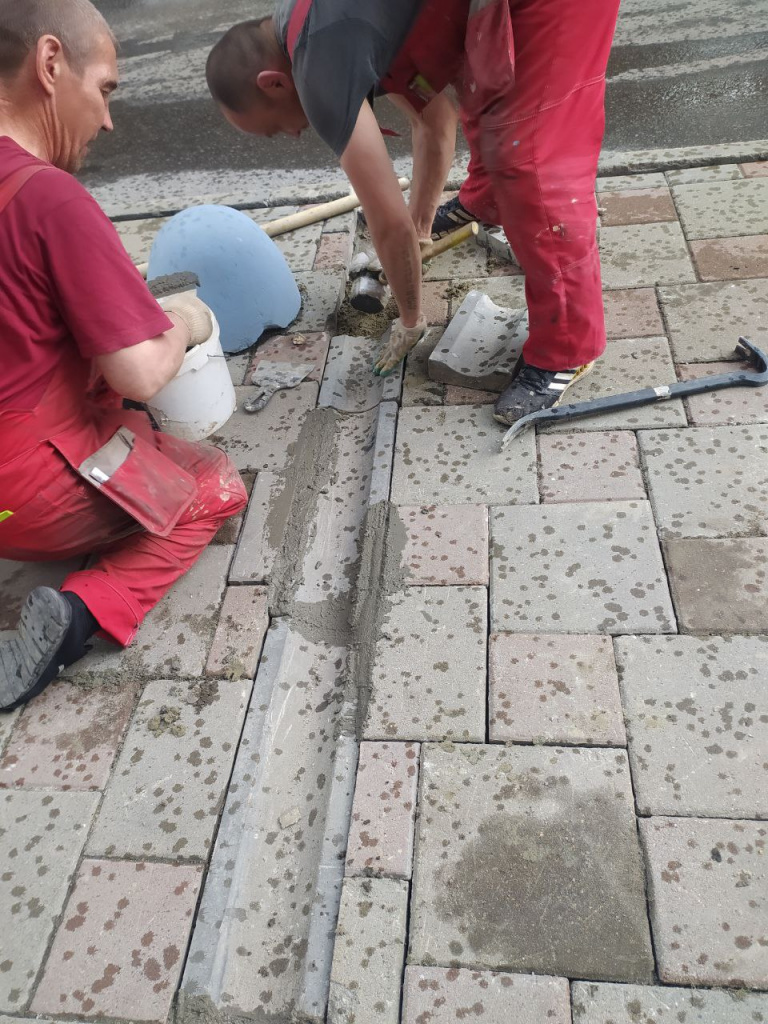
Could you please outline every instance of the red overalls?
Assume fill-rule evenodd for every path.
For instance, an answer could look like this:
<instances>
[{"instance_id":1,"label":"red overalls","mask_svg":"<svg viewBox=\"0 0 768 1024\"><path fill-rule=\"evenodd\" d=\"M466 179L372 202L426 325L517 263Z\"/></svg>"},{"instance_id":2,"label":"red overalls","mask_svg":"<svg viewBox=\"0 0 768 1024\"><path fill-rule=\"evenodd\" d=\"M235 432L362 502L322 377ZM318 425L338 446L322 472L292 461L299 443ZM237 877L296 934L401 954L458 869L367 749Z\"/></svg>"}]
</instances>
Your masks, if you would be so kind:
<instances>
[{"instance_id":1,"label":"red overalls","mask_svg":"<svg viewBox=\"0 0 768 1024\"><path fill-rule=\"evenodd\" d=\"M89 388L90 365L75 355L69 363L60 365L39 404L31 411L0 410L0 511L8 509L14 514L0 522L0 558L24 561L43 561L101 553L88 569L70 575L61 588L79 594L108 637L125 646L133 639L144 616L194 563L225 520L245 507L247 496L238 472L221 449L195 444L153 431L147 414L123 410L121 398L102 383ZM96 459L112 477L99 488L95 477L84 478L81 472L101 449L102 455ZM119 434L131 443L111 464L103 448ZM10 199L0 196L0 213Z\"/></svg>"},{"instance_id":2,"label":"red overalls","mask_svg":"<svg viewBox=\"0 0 768 1024\"><path fill-rule=\"evenodd\" d=\"M460 95L463 123L472 153L469 180L461 195L474 215L494 223L502 224L524 272L531 331L523 353L528 364L557 371L576 367L597 358L605 349L605 329L596 234L597 212L594 190L598 158L603 136L605 72L620 0L425 0L420 16L380 87L403 96L418 110L451 83ZM290 54L313 0L298 0L287 31Z\"/></svg>"}]
</instances>

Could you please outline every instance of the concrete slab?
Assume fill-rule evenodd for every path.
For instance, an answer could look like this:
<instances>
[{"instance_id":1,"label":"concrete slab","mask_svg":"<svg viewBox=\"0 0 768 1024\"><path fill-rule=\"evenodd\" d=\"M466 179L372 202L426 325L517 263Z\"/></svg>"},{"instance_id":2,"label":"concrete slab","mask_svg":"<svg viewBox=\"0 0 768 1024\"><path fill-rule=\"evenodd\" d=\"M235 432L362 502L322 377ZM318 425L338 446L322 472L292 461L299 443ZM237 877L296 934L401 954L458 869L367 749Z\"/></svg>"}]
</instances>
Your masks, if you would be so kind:
<instances>
[{"instance_id":1,"label":"concrete slab","mask_svg":"<svg viewBox=\"0 0 768 1024\"><path fill-rule=\"evenodd\" d=\"M399 419L392 499L395 504L535 504L538 500L535 461L535 435L528 431L507 452L501 453L502 429L493 419L491 409L486 406L455 406L443 408L415 408L402 410Z\"/></svg>"},{"instance_id":2,"label":"concrete slab","mask_svg":"<svg viewBox=\"0 0 768 1024\"><path fill-rule=\"evenodd\" d=\"M243 527L229 573L229 583L269 583L274 565L282 543L288 509L282 499L285 492L286 483L283 476L267 472L259 473L250 499Z\"/></svg>"},{"instance_id":3,"label":"concrete slab","mask_svg":"<svg viewBox=\"0 0 768 1024\"><path fill-rule=\"evenodd\" d=\"M667 183L664 174L659 172L644 173L598 177L596 184L596 193L619 191L624 191L628 189L643 189L664 187Z\"/></svg>"},{"instance_id":4,"label":"concrete slab","mask_svg":"<svg viewBox=\"0 0 768 1024\"><path fill-rule=\"evenodd\" d=\"M623 751L427 744L422 750L419 832L416 851L409 962L623 981L650 982L654 968L645 905L643 871L636 829L628 762Z\"/></svg>"},{"instance_id":5,"label":"concrete slab","mask_svg":"<svg viewBox=\"0 0 768 1024\"><path fill-rule=\"evenodd\" d=\"M663 538L730 537L765 535L768 528L768 426L700 427L666 431L644 431L639 436L640 449L644 463L650 496L660 534Z\"/></svg>"},{"instance_id":6,"label":"concrete slab","mask_svg":"<svg viewBox=\"0 0 768 1024\"><path fill-rule=\"evenodd\" d=\"M676 362L703 362L734 359L736 342L741 334L758 340L768 327L768 280L750 280L740 282L703 284L663 287L659 289L660 302L668 328L671 347Z\"/></svg>"},{"instance_id":7,"label":"concrete slab","mask_svg":"<svg viewBox=\"0 0 768 1024\"><path fill-rule=\"evenodd\" d=\"M693 396L685 401L690 422L695 426L768 423L768 388L737 387ZM678 375L685 380L700 379L707 376L733 372L737 370L749 371L755 369L746 362L692 363L678 365Z\"/></svg>"},{"instance_id":8,"label":"concrete slab","mask_svg":"<svg viewBox=\"0 0 768 1024\"><path fill-rule=\"evenodd\" d=\"M53 793L26 791L0 793L0 860L4 866L0 878L0 916L7 934L9 929L13 942L4 945L3 959L0 965L0 1010L18 1013L25 1008L75 871L99 798L97 793Z\"/></svg>"},{"instance_id":9,"label":"concrete slab","mask_svg":"<svg viewBox=\"0 0 768 1024\"><path fill-rule=\"evenodd\" d=\"M615 190L602 194L599 199L599 209L601 225L605 227L611 226L676 221L677 213L668 187L652 189Z\"/></svg>"},{"instance_id":10,"label":"concrete slab","mask_svg":"<svg viewBox=\"0 0 768 1024\"><path fill-rule=\"evenodd\" d=\"M607 288L634 288L667 283L695 281L696 277L682 230L678 223L663 223L659 224L643 224L615 227L605 227L601 230L600 244L603 286Z\"/></svg>"},{"instance_id":11,"label":"concrete slab","mask_svg":"<svg viewBox=\"0 0 768 1024\"><path fill-rule=\"evenodd\" d=\"M355 793L347 851L346 876L365 875L408 879L411 875L414 841L418 778L419 744L409 743L363 742L360 747Z\"/></svg>"},{"instance_id":12,"label":"concrete slab","mask_svg":"<svg viewBox=\"0 0 768 1024\"><path fill-rule=\"evenodd\" d=\"M750 987L765 988L768 984L768 874L765 851L768 827L759 823L659 817L639 821L646 856L652 926L660 980L675 984Z\"/></svg>"},{"instance_id":13,"label":"concrete slab","mask_svg":"<svg viewBox=\"0 0 768 1024\"><path fill-rule=\"evenodd\" d=\"M387 377L376 376L372 370L378 353L386 347L387 333L380 343L366 337L337 336L332 339L318 401L318 406L333 408L340 412L361 413L372 410L382 402L399 399L402 381L402 363Z\"/></svg>"},{"instance_id":14,"label":"concrete slab","mask_svg":"<svg viewBox=\"0 0 768 1024\"><path fill-rule=\"evenodd\" d=\"M640 814L743 818L768 818L768 798L764 778L768 752L768 715L764 714L764 681L768 676L768 644L764 637L623 637L615 640L637 805Z\"/></svg>"},{"instance_id":15,"label":"concrete slab","mask_svg":"<svg viewBox=\"0 0 768 1024\"><path fill-rule=\"evenodd\" d=\"M38 562L28 563L5 560L0 560L0 630L15 630L24 604L31 590L39 586L49 586L57 589L68 575L82 567L83 559L60 562Z\"/></svg>"},{"instance_id":16,"label":"concrete slab","mask_svg":"<svg viewBox=\"0 0 768 1024\"><path fill-rule=\"evenodd\" d=\"M237 586L227 588L206 668L206 675L233 680L252 680L255 675L265 635L269 625L268 596L266 588Z\"/></svg>"},{"instance_id":17,"label":"concrete slab","mask_svg":"<svg viewBox=\"0 0 768 1024\"><path fill-rule=\"evenodd\" d=\"M768 180L761 178L744 179L680 185L672 190L685 235L690 239L721 238L725 236L759 235L768 232Z\"/></svg>"},{"instance_id":18,"label":"concrete slab","mask_svg":"<svg viewBox=\"0 0 768 1024\"><path fill-rule=\"evenodd\" d=\"M626 738L616 668L610 638L594 636L569 636L496 633L491 636L489 655L489 736L492 742L508 742L625 746Z\"/></svg>"},{"instance_id":19,"label":"concrete slab","mask_svg":"<svg viewBox=\"0 0 768 1024\"><path fill-rule=\"evenodd\" d=\"M330 335L326 332L303 333L277 335L266 339L260 343L253 353L249 354L249 362L244 380L239 383L251 384L251 376L263 360L288 363L294 365L314 363L315 368L306 380L321 382L330 344Z\"/></svg>"},{"instance_id":20,"label":"concrete slab","mask_svg":"<svg viewBox=\"0 0 768 1024\"><path fill-rule=\"evenodd\" d=\"M722 164L706 167L692 167L666 171L666 177L669 184L674 186L721 181L728 181L742 178L742 174L738 164Z\"/></svg>"},{"instance_id":21,"label":"concrete slab","mask_svg":"<svg viewBox=\"0 0 768 1024\"><path fill-rule=\"evenodd\" d=\"M473 291L477 291L483 294L496 304L506 308L519 309L526 305L524 281L523 277L502 275L485 277L466 280L461 279L453 280L449 288L450 306L450 315L455 316L468 294Z\"/></svg>"},{"instance_id":22,"label":"concrete slab","mask_svg":"<svg viewBox=\"0 0 768 1024\"><path fill-rule=\"evenodd\" d=\"M663 335L664 328L659 309L655 289L651 288L638 288L636 289L620 289L604 292L603 296L606 324L607 338L634 338Z\"/></svg>"},{"instance_id":23,"label":"concrete slab","mask_svg":"<svg viewBox=\"0 0 768 1024\"><path fill-rule=\"evenodd\" d=\"M398 516L407 538L401 561L407 583L419 585L441 585L462 584L487 586L489 580L488 557L488 509L484 506L462 505L458 506L402 506L393 508L393 514Z\"/></svg>"},{"instance_id":24,"label":"concrete slab","mask_svg":"<svg viewBox=\"0 0 768 1024\"><path fill-rule=\"evenodd\" d=\"M596 365L594 371L569 389L566 398L567 403L576 403L653 386L675 383L677 379L666 337L615 340L610 343ZM624 411L608 413L544 427L546 433L569 433L587 431L624 429L633 430L659 426L686 426L686 420L682 402L676 399Z\"/></svg>"},{"instance_id":25,"label":"concrete slab","mask_svg":"<svg viewBox=\"0 0 768 1024\"><path fill-rule=\"evenodd\" d=\"M768 1019L768 995L758 993L718 991L703 989L675 988L668 986L641 986L574 982L572 986L573 1024L637 1024L644 1020L651 1024L679 1024L682 1020L686 1024L751 1024Z\"/></svg>"},{"instance_id":26,"label":"concrete slab","mask_svg":"<svg viewBox=\"0 0 768 1024\"><path fill-rule=\"evenodd\" d=\"M164 1023L169 1012L180 973L202 873L201 867L139 862L102 862L85 860L82 864L31 1008L37 1013L74 1014L80 1017L110 1017Z\"/></svg>"},{"instance_id":27,"label":"concrete slab","mask_svg":"<svg viewBox=\"0 0 768 1024\"><path fill-rule=\"evenodd\" d=\"M362 1021L372 1024L398 1024L399 1018L402 971L405 952L408 887L406 882L389 879L349 879L344 880L334 953L327 1024L355 1024Z\"/></svg>"},{"instance_id":28,"label":"concrete slab","mask_svg":"<svg viewBox=\"0 0 768 1024\"><path fill-rule=\"evenodd\" d=\"M445 393L445 385L430 379L428 371L428 359L440 341L443 331L439 328L430 328L423 340L409 354L406 361L403 381L402 404L405 407L415 406L442 405Z\"/></svg>"},{"instance_id":29,"label":"concrete slab","mask_svg":"<svg viewBox=\"0 0 768 1024\"><path fill-rule=\"evenodd\" d=\"M380 636L376 643L372 673L372 690L363 735L367 739L427 740L451 738L466 741L482 741L485 737L485 707L487 622L485 589L476 587L411 587L392 598L382 621Z\"/></svg>"},{"instance_id":30,"label":"concrete slab","mask_svg":"<svg viewBox=\"0 0 768 1024\"><path fill-rule=\"evenodd\" d=\"M295 278L302 294L302 307L297 319L290 325L292 333L325 332L335 333L338 310L343 296L346 274L342 272L322 272L314 270L295 274Z\"/></svg>"},{"instance_id":31,"label":"concrete slab","mask_svg":"<svg viewBox=\"0 0 768 1024\"><path fill-rule=\"evenodd\" d=\"M566 979L481 971L472 971L454 968L408 967L405 972L403 1024L449 1024L476 1016L482 1017L483 1024L528 1024L571 1024L569 988Z\"/></svg>"},{"instance_id":32,"label":"concrete slab","mask_svg":"<svg viewBox=\"0 0 768 1024\"><path fill-rule=\"evenodd\" d=\"M425 263L424 276L425 281L452 281L458 279L475 279L485 276L488 271L488 252L470 239L470 240Z\"/></svg>"},{"instance_id":33,"label":"concrete slab","mask_svg":"<svg viewBox=\"0 0 768 1024\"><path fill-rule=\"evenodd\" d=\"M90 856L174 858L205 858L210 846L238 743L250 691L250 682L221 683L211 682L196 683L151 682L143 692L90 837L87 851Z\"/></svg>"},{"instance_id":34,"label":"concrete slab","mask_svg":"<svg viewBox=\"0 0 768 1024\"><path fill-rule=\"evenodd\" d=\"M768 233L738 238L731 238L694 241L690 243L692 256L699 275L703 281L748 279L768 276Z\"/></svg>"},{"instance_id":35,"label":"concrete slab","mask_svg":"<svg viewBox=\"0 0 768 1024\"><path fill-rule=\"evenodd\" d=\"M559 633L604 633L611 634L675 632L675 619L649 502L597 502L579 505L577 516L569 505L551 505L534 508L495 508L491 514L491 614L493 631Z\"/></svg>"},{"instance_id":36,"label":"concrete slab","mask_svg":"<svg viewBox=\"0 0 768 1024\"><path fill-rule=\"evenodd\" d=\"M646 493L639 461L635 436L630 431L584 432L568 435L542 435L538 438L540 493L542 502L566 502L645 499Z\"/></svg>"},{"instance_id":37,"label":"concrete slab","mask_svg":"<svg viewBox=\"0 0 768 1024\"><path fill-rule=\"evenodd\" d=\"M665 546L671 588L681 632L696 633L768 633L768 583L766 569L768 562L768 540L761 538L737 539L676 539L668 541Z\"/></svg>"}]
</instances>

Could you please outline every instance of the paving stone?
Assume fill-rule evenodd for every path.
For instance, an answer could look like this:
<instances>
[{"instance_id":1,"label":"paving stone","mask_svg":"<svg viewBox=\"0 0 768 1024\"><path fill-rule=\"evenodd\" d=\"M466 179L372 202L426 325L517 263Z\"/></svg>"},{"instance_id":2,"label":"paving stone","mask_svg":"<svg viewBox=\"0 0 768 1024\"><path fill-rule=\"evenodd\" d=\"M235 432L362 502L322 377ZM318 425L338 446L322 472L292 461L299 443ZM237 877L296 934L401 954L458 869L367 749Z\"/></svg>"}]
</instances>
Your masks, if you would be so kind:
<instances>
[{"instance_id":1,"label":"paving stone","mask_svg":"<svg viewBox=\"0 0 768 1024\"><path fill-rule=\"evenodd\" d=\"M3 868L0 878L0 915L6 935L11 930L13 947L5 946L0 965L0 1009L18 1013L26 1004L78 862L99 797L96 793L51 793L26 791L0 793L0 858Z\"/></svg>"},{"instance_id":2,"label":"paving stone","mask_svg":"<svg viewBox=\"0 0 768 1024\"><path fill-rule=\"evenodd\" d=\"M600 196L599 203L600 220L603 227L611 226L673 221L678 218L669 188L665 187L654 189L635 189L610 191Z\"/></svg>"},{"instance_id":3,"label":"paving stone","mask_svg":"<svg viewBox=\"0 0 768 1024\"><path fill-rule=\"evenodd\" d=\"M737 164L722 164L705 167L693 167L666 171L666 178L670 185L684 185L722 181L728 181L741 178L742 174Z\"/></svg>"},{"instance_id":4,"label":"paving stone","mask_svg":"<svg viewBox=\"0 0 768 1024\"><path fill-rule=\"evenodd\" d=\"M392 402L383 402L379 408L376 422L375 435L368 502L369 509L383 501L389 501L390 496L398 413L398 406Z\"/></svg>"},{"instance_id":5,"label":"paving stone","mask_svg":"<svg viewBox=\"0 0 768 1024\"><path fill-rule=\"evenodd\" d=\"M402 409L399 419L396 456L393 475L393 502L397 504L479 504L536 503L538 499L535 463L535 434L529 431L505 452L499 451L503 434L487 406Z\"/></svg>"},{"instance_id":6,"label":"paving stone","mask_svg":"<svg viewBox=\"0 0 768 1024\"><path fill-rule=\"evenodd\" d=\"M749 822L659 817L639 821L647 861L651 918L660 980L673 984L760 987L768 986L768 871L765 857L767 826Z\"/></svg>"},{"instance_id":7,"label":"paving stone","mask_svg":"<svg viewBox=\"0 0 768 1024\"><path fill-rule=\"evenodd\" d=\"M171 1006L184 956L203 868L140 862L104 862L85 860L82 865L31 1008L37 1013L74 1014L80 1017L112 1017L142 1021L165 1022Z\"/></svg>"},{"instance_id":8,"label":"paving stone","mask_svg":"<svg viewBox=\"0 0 768 1024\"><path fill-rule=\"evenodd\" d=\"M336 322L345 284L346 274L341 272L312 271L294 274L302 295L302 308L297 318L291 326L292 332L329 332L336 333Z\"/></svg>"},{"instance_id":9,"label":"paving stone","mask_svg":"<svg viewBox=\"0 0 768 1024\"><path fill-rule=\"evenodd\" d=\"M445 325L448 320L451 288L448 282L436 281L424 281L422 287L422 310L427 320L430 325Z\"/></svg>"},{"instance_id":10,"label":"paving stone","mask_svg":"<svg viewBox=\"0 0 768 1024\"><path fill-rule=\"evenodd\" d=\"M242 352L225 356L227 364L233 384L237 387L250 382L246 380L246 375L252 355L252 347Z\"/></svg>"},{"instance_id":11,"label":"paving stone","mask_svg":"<svg viewBox=\"0 0 768 1024\"><path fill-rule=\"evenodd\" d=\"M756 162L741 164L740 167L745 177L749 178L758 177L764 177L768 176L768 161L756 161Z\"/></svg>"},{"instance_id":12,"label":"paving stone","mask_svg":"<svg viewBox=\"0 0 768 1024\"><path fill-rule=\"evenodd\" d=\"M411 584L432 585L466 584L488 586L488 509L484 506L461 505L440 507L434 506L396 507L392 513L398 516L407 537L401 563L406 575L406 582Z\"/></svg>"},{"instance_id":13,"label":"paving stone","mask_svg":"<svg viewBox=\"0 0 768 1024\"><path fill-rule=\"evenodd\" d=\"M449 1024L474 1017L482 1017L484 1024L556 1024L571 1024L569 989L566 979L450 968L408 967L405 974L403 1024Z\"/></svg>"},{"instance_id":14,"label":"paving stone","mask_svg":"<svg viewBox=\"0 0 768 1024\"><path fill-rule=\"evenodd\" d=\"M551 505L534 508L495 508L491 514L491 610L493 631L563 633L567 632L613 634L674 632L674 615L649 502L625 502L587 503L579 506L577 516L569 505Z\"/></svg>"},{"instance_id":15,"label":"paving stone","mask_svg":"<svg viewBox=\"0 0 768 1024\"><path fill-rule=\"evenodd\" d=\"M496 633L490 637L489 689L490 739L495 742L520 742L622 746L627 744L611 639L597 636L568 636Z\"/></svg>"},{"instance_id":16,"label":"paving stone","mask_svg":"<svg viewBox=\"0 0 768 1024\"><path fill-rule=\"evenodd\" d=\"M690 422L696 426L707 426L711 425L768 423L768 388L737 387L696 395L685 400ZM718 363L691 363L678 365L678 375L683 380L701 379L707 376L730 373L739 370L754 373L754 366L746 362L722 362Z\"/></svg>"},{"instance_id":17,"label":"paving stone","mask_svg":"<svg viewBox=\"0 0 768 1024\"><path fill-rule=\"evenodd\" d=\"M21 786L25 787L84 790L101 789L106 785L117 751L131 715L137 687L129 685L117 690L88 691L63 681L48 687L35 701L25 707L0 766L0 786Z\"/></svg>"},{"instance_id":18,"label":"paving stone","mask_svg":"<svg viewBox=\"0 0 768 1024\"><path fill-rule=\"evenodd\" d=\"M0 755L2 755L10 738L17 720L21 713L21 709L17 709L9 713L5 712L0 715ZM0 640L4 639L3 633L0 633Z\"/></svg>"},{"instance_id":19,"label":"paving stone","mask_svg":"<svg viewBox=\"0 0 768 1024\"><path fill-rule=\"evenodd\" d=\"M681 631L695 633L768 633L768 585L766 579L766 566L768 562L768 540L761 538L738 539L678 539L667 541L666 552L672 593Z\"/></svg>"},{"instance_id":20,"label":"paving stone","mask_svg":"<svg viewBox=\"0 0 768 1024\"><path fill-rule=\"evenodd\" d=\"M273 336L260 343L257 348L251 355L244 383L251 384L251 376L263 360L282 362L294 365L314 363L315 368L306 379L310 381L321 382L330 344L330 335L325 331L305 334L287 334Z\"/></svg>"},{"instance_id":21,"label":"paving stone","mask_svg":"<svg viewBox=\"0 0 768 1024\"><path fill-rule=\"evenodd\" d=\"M754 280L734 283L712 283L659 288L660 302L668 327L671 346L676 362L702 362L734 359L735 346L740 335L746 335L759 343L768 328L768 280Z\"/></svg>"},{"instance_id":22,"label":"paving stone","mask_svg":"<svg viewBox=\"0 0 768 1024\"><path fill-rule=\"evenodd\" d=\"M666 186L666 179L663 173L652 172L633 174L601 177L597 177L596 188L597 193L620 191L624 191L628 189L639 189L660 188Z\"/></svg>"},{"instance_id":23,"label":"paving stone","mask_svg":"<svg viewBox=\"0 0 768 1024\"><path fill-rule=\"evenodd\" d=\"M600 246L603 284L605 288L634 288L666 283L695 281L695 275L682 229L678 223L662 223L607 227L601 229Z\"/></svg>"},{"instance_id":24,"label":"paving stone","mask_svg":"<svg viewBox=\"0 0 768 1024\"><path fill-rule=\"evenodd\" d=\"M680 1024L754 1024L768 1019L768 995L741 991L732 992L662 986L636 986L574 982L572 988L573 1024Z\"/></svg>"},{"instance_id":25,"label":"paving stone","mask_svg":"<svg viewBox=\"0 0 768 1024\"><path fill-rule=\"evenodd\" d=\"M379 638L376 643L372 674L372 688L364 732L364 738L411 740L454 738L466 741L483 741L485 734L486 649L487 639L486 591L481 587L410 588L392 598L383 619Z\"/></svg>"},{"instance_id":26,"label":"paving stone","mask_svg":"<svg viewBox=\"0 0 768 1024\"><path fill-rule=\"evenodd\" d=\"M322 232L314 264L314 270L346 270L352 257L353 245L353 238L351 232L329 233Z\"/></svg>"},{"instance_id":27,"label":"paving stone","mask_svg":"<svg viewBox=\"0 0 768 1024\"><path fill-rule=\"evenodd\" d=\"M340 412L361 413L373 409L383 401L399 400L402 381L402 364L398 365L392 373L384 377L375 375L372 369L379 351L385 349L388 337L387 333L379 344L368 337L337 336L332 339L318 401L318 406L333 408Z\"/></svg>"},{"instance_id":28,"label":"paving stone","mask_svg":"<svg viewBox=\"0 0 768 1024\"><path fill-rule=\"evenodd\" d=\"M353 234L356 230L358 222L358 210L357 209L326 219L323 223L323 234L338 233L343 232Z\"/></svg>"},{"instance_id":29,"label":"paving stone","mask_svg":"<svg viewBox=\"0 0 768 1024\"><path fill-rule=\"evenodd\" d=\"M228 581L238 583L266 583L270 581L274 565L282 543L288 509L282 499L286 486L284 477L273 473L259 473L249 502L244 525L230 570Z\"/></svg>"},{"instance_id":30,"label":"paving stone","mask_svg":"<svg viewBox=\"0 0 768 1024\"><path fill-rule=\"evenodd\" d=\"M231 460L240 471L267 471L277 473L284 469L290 460L307 413L315 408L319 389L316 383L306 382L293 389L277 392L262 411L256 414L248 414L243 411L243 403L253 395L253 386L236 388L238 407L233 416L209 441L225 449Z\"/></svg>"},{"instance_id":31,"label":"paving stone","mask_svg":"<svg viewBox=\"0 0 768 1024\"><path fill-rule=\"evenodd\" d=\"M284 234L275 236L272 240L283 255L293 273L311 271L314 265L318 250L318 245L322 231L322 223L316 223ZM264 224L294 212L301 212L301 207L290 207L288 208L275 208L270 211L244 211L258 223Z\"/></svg>"},{"instance_id":32,"label":"paving stone","mask_svg":"<svg viewBox=\"0 0 768 1024\"><path fill-rule=\"evenodd\" d=\"M436 257L424 265L424 281L452 281L458 279L474 279L486 276L488 272L488 255L486 250L470 239L470 240Z\"/></svg>"},{"instance_id":33,"label":"paving stone","mask_svg":"<svg viewBox=\"0 0 768 1024\"><path fill-rule=\"evenodd\" d=\"M498 277L488 277L466 280L452 280L449 291L450 303L450 315L454 316L470 292L477 291L488 297L491 301L501 306L516 309L526 306L524 280L520 277L502 276Z\"/></svg>"},{"instance_id":34,"label":"paving stone","mask_svg":"<svg viewBox=\"0 0 768 1024\"><path fill-rule=\"evenodd\" d=\"M439 343L443 332L440 328L429 328L425 338L407 355L403 381L402 403L404 407L432 405L442 405L446 386L431 379L428 372L428 360L434 349Z\"/></svg>"},{"instance_id":35,"label":"paving stone","mask_svg":"<svg viewBox=\"0 0 768 1024\"><path fill-rule=\"evenodd\" d=\"M753 536L768 533L768 426L717 426L664 431L644 431L638 436L659 534L664 538L721 537Z\"/></svg>"},{"instance_id":36,"label":"paving stone","mask_svg":"<svg viewBox=\"0 0 768 1024\"><path fill-rule=\"evenodd\" d=\"M83 559L61 562L39 562L27 563L5 560L0 560L0 630L15 630L24 604L31 590L39 586L58 587L70 573L82 567Z\"/></svg>"},{"instance_id":37,"label":"paving stone","mask_svg":"<svg viewBox=\"0 0 768 1024\"><path fill-rule=\"evenodd\" d=\"M690 239L722 238L726 236L758 235L768 233L768 181L762 178L730 181L717 181L700 184L682 185L673 189L673 194L685 235Z\"/></svg>"},{"instance_id":38,"label":"paving stone","mask_svg":"<svg viewBox=\"0 0 768 1024\"><path fill-rule=\"evenodd\" d=\"M411 914L410 962L620 981L651 982L653 966L644 894L643 870L636 828L628 763L624 751L429 744L422 748L420 811Z\"/></svg>"},{"instance_id":39,"label":"paving stone","mask_svg":"<svg viewBox=\"0 0 768 1024\"><path fill-rule=\"evenodd\" d=\"M398 1024L403 963L405 952L408 887L406 882L389 879L361 879L347 878L344 882L333 957L327 1024Z\"/></svg>"},{"instance_id":40,"label":"paving stone","mask_svg":"<svg viewBox=\"0 0 768 1024\"><path fill-rule=\"evenodd\" d=\"M114 225L126 250L134 263L148 262L151 249L158 232L170 218L147 218L149 219L132 220L119 222Z\"/></svg>"},{"instance_id":41,"label":"paving stone","mask_svg":"<svg viewBox=\"0 0 768 1024\"><path fill-rule=\"evenodd\" d=\"M639 462L635 437L630 431L618 432L599 432L557 436L544 434L539 437L539 464L541 500L545 502L566 502L643 499L646 494Z\"/></svg>"},{"instance_id":42,"label":"paving stone","mask_svg":"<svg viewBox=\"0 0 768 1024\"><path fill-rule=\"evenodd\" d=\"M750 279L768 276L768 234L743 237L694 241L690 243L692 256L701 279L705 281L718 280Z\"/></svg>"},{"instance_id":43,"label":"paving stone","mask_svg":"<svg viewBox=\"0 0 768 1024\"><path fill-rule=\"evenodd\" d=\"M142 695L107 790L86 851L92 856L177 858L203 858L207 855L229 778L251 689L249 682L179 682L159 681L148 684Z\"/></svg>"},{"instance_id":44,"label":"paving stone","mask_svg":"<svg viewBox=\"0 0 768 1024\"><path fill-rule=\"evenodd\" d=\"M616 655L620 670L624 712L627 724L636 801L640 814L746 818L768 818L768 791L764 782L768 755L768 718L763 685L768 675L768 643L765 638L735 637L714 637L625 637L616 639Z\"/></svg>"},{"instance_id":45,"label":"paving stone","mask_svg":"<svg viewBox=\"0 0 768 1024\"><path fill-rule=\"evenodd\" d=\"M665 333L659 310L655 290L651 288L639 288L637 289L622 289L604 292L603 296L606 324L607 338L636 338L650 336L659 336Z\"/></svg>"},{"instance_id":46,"label":"paving stone","mask_svg":"<svg viewBox=\"0 0 768 1024\"><path fill-rule=\"evenodd\" d=\"M347 850L346 875L369 875L410 879L412 865L417 797L419 744L408 743L362 742L360 748L355 792Z\"/></svg>"},{"instance_id":47,"label":"paving stone","mask_svg":"<svg viewBox=\"0 0 768 1024\"><path fill-rule=\"evenodd\" d=\"M206 675L223 677L231 680L254 679L265 635L269 624L268 597L266 588L247 586L227 587L206 670Z\"/></svg>"},{"instance_id":48,"label":"paving stone","mask_svg":"<svg viewBox=\"0 0 768 1024\"><path fill-rule=\"evenodd\" d=\"M446 385L445 390L444 405L465 405L494 404L500 393L459 387L452 385Z\"/></svg>"},{"instance_id":49,"label":"paving stone","mask_svg":"<svg viewBox=\"0 0 768 1024\"><path fill-rule=\"evenodd\" d=\"M568 390L566 402L576 403L652 386L675 383L677 379L666 337L615 340L609 344L592 372ZM555 423L542 428L546 433L565 433L586 431L626 429L633 430L659 426L686 426L686 419L682 403L679 398L623 411L605 413L569 422Z\"/></svg>"}]
</instances>

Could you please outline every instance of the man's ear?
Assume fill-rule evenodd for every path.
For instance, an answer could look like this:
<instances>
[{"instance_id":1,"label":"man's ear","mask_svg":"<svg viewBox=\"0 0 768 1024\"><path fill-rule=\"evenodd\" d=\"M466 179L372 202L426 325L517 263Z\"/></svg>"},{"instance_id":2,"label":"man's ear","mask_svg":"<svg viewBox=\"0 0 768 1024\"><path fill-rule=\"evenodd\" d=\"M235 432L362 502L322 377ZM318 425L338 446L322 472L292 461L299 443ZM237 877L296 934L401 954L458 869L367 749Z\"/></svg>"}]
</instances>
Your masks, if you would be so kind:
<instances>
[{"instance_id":1,"label":"man's ear","mask_svg":"<svg viewBox=\"0 0 768 1024\"><path fill-rule=\"evenodd\" d=\"M283 71L275 70L264 70L259 73L256 78L256 83L260 90L264 93L271 99L277 100L290 94L292 87L292 82L290 76Z\"/></svg>"},{"instance_id":2,"label":"man's ear","mask_svg":"<svg viewBox=\"0 0 768 1024\"><path fill-rule=\"evenodd\" d=\"M41 37L37 44L35 61L37 77L44 90L50 95L54 92L56 81L62 70L62 63L64 58L62 45L56 37L51 35L46 35Z\"/></svg>"}]
</instances>

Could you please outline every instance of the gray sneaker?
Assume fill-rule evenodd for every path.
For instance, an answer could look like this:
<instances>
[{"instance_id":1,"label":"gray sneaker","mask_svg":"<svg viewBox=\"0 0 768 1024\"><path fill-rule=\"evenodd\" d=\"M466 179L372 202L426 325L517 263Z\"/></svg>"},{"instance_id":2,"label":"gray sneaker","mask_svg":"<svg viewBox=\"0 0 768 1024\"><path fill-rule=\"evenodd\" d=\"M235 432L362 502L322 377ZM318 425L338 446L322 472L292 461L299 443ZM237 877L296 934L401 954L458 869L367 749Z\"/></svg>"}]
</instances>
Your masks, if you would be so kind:
<instances>
[{"instance_id":1,"label":"gray sneaker","mask_svg":"<svg viewBox=\"0 0 768 1024\"><path fill-rule=\"evenodd\" d=\"M559 405L565 393L570 386L590 372L595 365L594 361L577 368L560 371L552 371L538 368L522 362L520 370L495 403L494 410L494 419L507 426L512 426L516 421L529 414Z\"/></svg>"}]
</instances>

